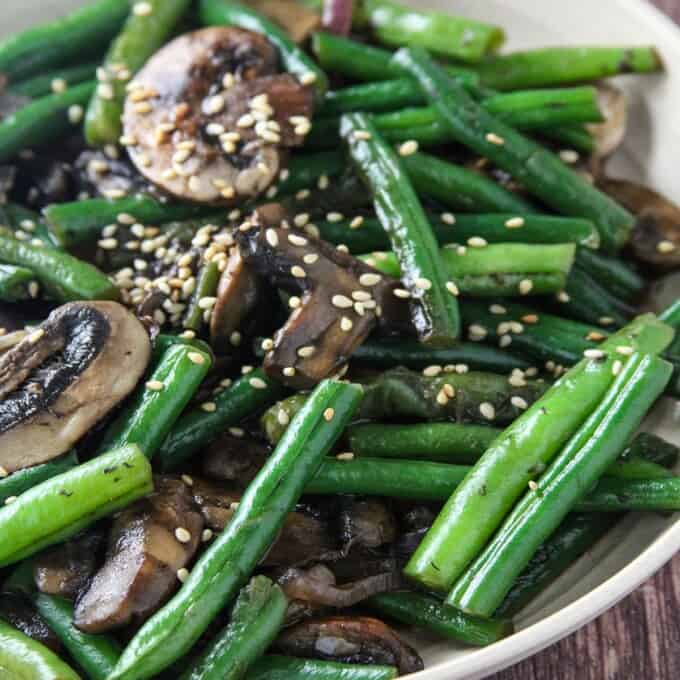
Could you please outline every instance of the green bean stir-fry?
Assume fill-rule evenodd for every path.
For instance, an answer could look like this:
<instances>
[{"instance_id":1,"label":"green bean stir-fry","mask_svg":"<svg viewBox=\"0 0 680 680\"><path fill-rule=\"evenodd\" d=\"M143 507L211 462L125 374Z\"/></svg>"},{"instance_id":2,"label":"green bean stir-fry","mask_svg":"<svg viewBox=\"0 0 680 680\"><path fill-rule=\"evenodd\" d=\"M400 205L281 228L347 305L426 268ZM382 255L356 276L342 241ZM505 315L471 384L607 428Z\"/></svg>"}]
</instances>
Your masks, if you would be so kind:
<instances>
[{"instance_id":1,"label":"green bean stir-fry","mask_svg":"<svg viewBox=\"0 0 680 680\"><path fill-rule=\"evenodd\" d=\"M651 188L610 175L609 160L626 140L626 97L616 76L643 77L664 71L654 47L568 47L504 53L504 27L380 0L95 0L66 16L0 40L0 677L40 680L339 680L388 680L424 669L420 653L402 635L403 624L457 644L487 646L511 634L524 608L629 513L680 511L679 449L643 427L658 398L680 398L680 293L666 310L655 305L652 289L671 284L680 264L680 208Z\"/></svg>"}]
</instances>

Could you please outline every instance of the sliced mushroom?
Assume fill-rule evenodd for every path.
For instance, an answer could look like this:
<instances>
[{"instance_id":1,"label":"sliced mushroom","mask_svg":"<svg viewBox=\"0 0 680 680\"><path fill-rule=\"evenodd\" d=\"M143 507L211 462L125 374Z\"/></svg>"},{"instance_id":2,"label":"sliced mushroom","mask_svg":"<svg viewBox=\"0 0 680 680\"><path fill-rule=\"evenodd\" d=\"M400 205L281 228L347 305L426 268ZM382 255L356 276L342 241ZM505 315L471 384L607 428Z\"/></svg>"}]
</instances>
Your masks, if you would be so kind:
<instances>
[{"instance_id":1,"label":"sliced mushroom","mask_svg":"<svg viewBox=\"0 0 680 680\"><path fill-rule=\"evenodd\" d=\"M323 659L346 663L392 665L398 668L400 675L404 675L422 670L424 666L417 652L400 638L391 628L379 620L366 617L338 617L325 618L304 622L281 633L274 645L277 651L292 656Z\"/></svg>"},{"instance_id":2,"label":"sliced mushroom","mask_svg":"<svg viewBox=\"0 0 680 680\"><path fill-rule=\"evenodd\" d=\"M129 311L116 302L71 302L55 310L45 322L12 349L0 357L0 466L11 472L45 462L66 452L97 422L129 394L142 376L150 358L150 342L145 328Z\"/></svg>"},{"instance_id":3,"label":"sliced mushroom","mask_svg":"<svg viewBox=\"0 0 680 680\"><path fill-rule=\"evenodd\" d=\"M308 122L313 110L313 93L288 74L276 75L277 51L262 35L231 27L211 27L180 36L158 51L136 76L127 99L123 118L125 141L132 160L142 175L166 192L185 200L216 204L230 204L258 196L272 184L283 164L282 154L285 147L301 144L309 130Z\"/></svg>"},{"instance_id":4,"label":"sliced mushroom","mask_svg":"<svg viewBox=\"0 0 680 680\"><path fill-rule=\"evenodd\" d=\"M299 510L288 514L279 536L262 562L262 566L271 567L281 567L298 566L314 562L335 559L341 555L337 541L333 534L330 523L323 518ZM233 515L241 498L242 491L232 488L225 488L194 477L192 488L194 499L199 507L208 527L216 531L221 531L227 526Z\"/></svg>"},{"instance_id":5,"label":"sliced mushroom","mask_svg":"<svg viewBox=\"0 0 680 680\"><path fill-rule=\"evenodd\" d=\"M341 537L345 551L349 551L353 546L360 546L366 548L377 548L395 540L397 532L396 521L392 512L383 501L376 499L358 499L350 497L342 500L343 507L340 513Z\"/></svg>"},{"instance_id":6,"label":"sliced mushroom","mask_svg":"<svg viewBox=\"0 0 680 680\"><path fill-rule=\"evenodd\" d=\"M0 618L13 626L32 639L48 647L53 651L58 653L61 648L60 640L43 619L28 602L23 595L15 593L1 593L0 598ZM0 677L14 678L12 674L5 676L0 667Z\"/></svg>"},{"instance_id":7,"label":"sliced mushroom","mask_svg":"<svg viewBox=\"0 0 680 680\"><path fill-rule=\"evenodd\" d=\"M36 556L33 561L33 574L35 583L39 591L48 594L73 599L84 589L95 571L100 551L104 544L105 534L101 529L94 529L77 536L70 540L49 549Z\"/></svg>"},{"instance_id":8,"label":"sliced mushroom","mask_svg":"<svg viewBox=\"0 0 680 680\"><path fill-rule=\"evenodd\" d=\"M250 0L248 4L257 12L269 18L286 30L295 43L304 43L316 31L320 29L321 19L319 13L295 0Z\"/></svg>"},{"instance_id":9,"label":"sliced mushroom","mask_svg":"<svg viewBox=\"0 0 680 680\"><path fill-rule=\"evenodd\" d=\"M202 517L196 509L187 485L179 480L161 478L156 480L156 492L123 511L116 519L110 536L106 562L93 578L88 588L80 597L75 607L74 623L82 631L95 634L118 628L133 622L142 622L156 611L179 586L177 571L187 566L193 558L199 546L204 525Z\"/></svg>"},{"instance_id":10,"label":"sliced mushroom","mask_svg":"<svg viewBox=\"0 0 680 680\"><path fill-rule=\"evenodd\" d=\"M301 296L291 298L290 305L293 310L287 322L276 334L272 348L265 356L264 367L268 374L296 389L310 388L321 380L342 370L353 352L377 325L384 307L395 299L393 292L398 282L377 272L370 266L327 243L287 227L285 221L279 228L267 227L248 221L241 226L236 236L243 258L252 269L275 286Z\"/></svg>"},{"instance_id":11,"label":"sliced mushroom","mask_svg":"<svg viewBox=\"0 0 680 680\"><path fill-rule=\"evenodd\" d=\"M326 565L317 565L307 570L292 568L288 569L277 580L291 602L300 601L318 607L344 608L353 606L373 595L399 589L403 584L399 573L395 571L369 576L358 581L338 586L333 572Z\"/></svg>"},{"instance_id":12,"label":"sliced mushroom","mask_svg":"<svg viewBox=\"0 0 680 680\"><path fill-rule=\"evenodd\" d=\"M680 207L659 193L645 186L625 180L603 179L599 184L600 188L623 205L637 217L630 244L636 258L645 263L666 269L680 268Z\"/></svg>"},{"instance_id":13,"label":"sliced mushroom","mask_svg":"<svg viewBox=\"0 0 680 680\"><path fill-rule=\"evenodd\" d=\"M595 155L600 158L606 158L619 148L625 137L627 126L627 102L624 94L620 89L608 84L599 84L597 88L598 102L605 120L601 123L593 123L586 126L594 138L596 147Z\"/></svg>"},{"instance_id":14,"label":"sliced mushroom","mask_svg":"<svg viewBox=\"0 0 680 680\"><path fill-rule=\"evenodd\" d=\"M228 434L224 434L211 444L202 458L202 471L206 476L232 483L238 488L245 489L259 471L266 461L271 451L269 447L264 444L250 439L246 440Z\"/></svg>"}]
</instances>

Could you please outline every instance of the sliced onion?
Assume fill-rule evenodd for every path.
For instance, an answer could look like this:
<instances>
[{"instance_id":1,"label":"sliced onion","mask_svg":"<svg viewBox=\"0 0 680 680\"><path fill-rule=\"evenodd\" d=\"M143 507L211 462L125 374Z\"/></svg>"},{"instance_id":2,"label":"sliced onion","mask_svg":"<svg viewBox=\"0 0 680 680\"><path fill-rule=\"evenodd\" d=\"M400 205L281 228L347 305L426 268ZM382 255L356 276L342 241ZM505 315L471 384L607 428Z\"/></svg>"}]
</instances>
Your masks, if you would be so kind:
<instances>
[{"instance_id":1,"label":"sliced onion","mask_svg":"<svg viewBox=\"0 0 680 680\"><path fill-rule=\"evenodd\" d=\"M352 23L353 6L354 4L353 0L324 0L322 20L323 27L329 32L344 36L349 35Z\"/></svg>"}]
</instances>

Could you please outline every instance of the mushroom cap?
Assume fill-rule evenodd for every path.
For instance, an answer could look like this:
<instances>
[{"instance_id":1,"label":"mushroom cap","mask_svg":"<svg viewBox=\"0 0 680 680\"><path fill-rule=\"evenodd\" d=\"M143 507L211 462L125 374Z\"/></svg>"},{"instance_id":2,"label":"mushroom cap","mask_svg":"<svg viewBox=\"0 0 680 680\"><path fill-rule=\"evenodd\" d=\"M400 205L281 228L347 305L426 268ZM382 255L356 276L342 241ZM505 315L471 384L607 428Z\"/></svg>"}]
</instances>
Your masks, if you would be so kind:
<instances>
[{"instance_id":1,"label":"mushroom cap","mask_svg":"<svg viewBox=\"0 0 680 680\"><path fill-rule=\"evenodd\" d=\"M313 104L313 93L287 74L276 75L278 56L273 46L261 35L232 27L211 27L182 35L166 45L151 58L130 85L123 116L124 137L131 159L143 176L166 192L183 200L220 205L227 205L258 196L270 186L277 176L282 164L282 147L301 143L307 126L300 127L296 116L310 117Z\"/></svg>"}]
</instances>

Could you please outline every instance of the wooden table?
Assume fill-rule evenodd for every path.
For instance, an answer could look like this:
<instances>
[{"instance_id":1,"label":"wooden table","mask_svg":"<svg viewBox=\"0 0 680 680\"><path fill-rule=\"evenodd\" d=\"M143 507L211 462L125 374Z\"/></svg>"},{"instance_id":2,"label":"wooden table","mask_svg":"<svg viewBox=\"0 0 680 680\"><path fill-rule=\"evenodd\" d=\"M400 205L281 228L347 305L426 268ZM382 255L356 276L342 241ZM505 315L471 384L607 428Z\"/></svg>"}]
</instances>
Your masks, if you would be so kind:
<instances>
[{"instance_id":1,"label":"wooden table","mask_svg":"<svg viewBox=\"0 0 680 680\"><path fill-rule=\"evenodd\" d=\"M616 607L576 633L533 657L505 671L493 676L489 680L680 680L680 554L663 570ZM652 0L655 4L680 23L680 0Z\"/></svg>"}]
</instances>

